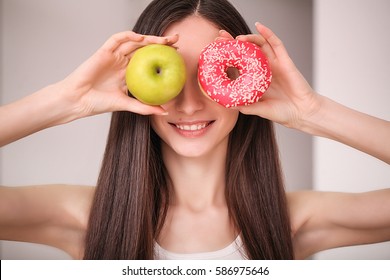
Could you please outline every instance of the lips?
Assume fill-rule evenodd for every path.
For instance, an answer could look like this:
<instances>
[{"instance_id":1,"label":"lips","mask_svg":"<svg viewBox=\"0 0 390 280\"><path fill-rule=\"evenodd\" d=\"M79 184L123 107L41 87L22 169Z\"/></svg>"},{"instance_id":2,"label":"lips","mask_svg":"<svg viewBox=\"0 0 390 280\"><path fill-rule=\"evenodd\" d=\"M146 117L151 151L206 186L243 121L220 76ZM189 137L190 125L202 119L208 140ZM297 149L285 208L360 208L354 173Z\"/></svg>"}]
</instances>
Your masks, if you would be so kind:
<instances>
[{"instance_id":1,"label":"lips","mask_svg":"<svg viewBox=\"0 0 390 280\"><path fill-rule=\"evenodd\" d=\"M186 133L194 133L204 131L215 121L200 121L202 122L198 122L180 123L171 123L169 124L176 128L179 132Z\"/></svg>"}]
</instances>

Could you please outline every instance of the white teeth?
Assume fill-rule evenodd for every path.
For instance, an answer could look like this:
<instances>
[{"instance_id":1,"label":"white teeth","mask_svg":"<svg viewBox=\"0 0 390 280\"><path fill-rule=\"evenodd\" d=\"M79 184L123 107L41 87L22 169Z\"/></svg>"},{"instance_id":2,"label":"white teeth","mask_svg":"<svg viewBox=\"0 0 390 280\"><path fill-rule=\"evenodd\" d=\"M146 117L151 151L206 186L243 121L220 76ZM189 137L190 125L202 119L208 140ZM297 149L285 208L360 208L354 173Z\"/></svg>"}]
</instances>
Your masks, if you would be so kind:
<instances>
[{"instance_id":1,"label":"white teeth","mask_svg":"<svg viewBox=\"0 0 390 280\"><path fill-rule=\"evenodd\" d=\"M204 129L207 125L209 123L203 123L201 124L184 125L180 125L176 124L176 127L181 130L190 131L194 131Z\"/></svg>"}]
</instances>

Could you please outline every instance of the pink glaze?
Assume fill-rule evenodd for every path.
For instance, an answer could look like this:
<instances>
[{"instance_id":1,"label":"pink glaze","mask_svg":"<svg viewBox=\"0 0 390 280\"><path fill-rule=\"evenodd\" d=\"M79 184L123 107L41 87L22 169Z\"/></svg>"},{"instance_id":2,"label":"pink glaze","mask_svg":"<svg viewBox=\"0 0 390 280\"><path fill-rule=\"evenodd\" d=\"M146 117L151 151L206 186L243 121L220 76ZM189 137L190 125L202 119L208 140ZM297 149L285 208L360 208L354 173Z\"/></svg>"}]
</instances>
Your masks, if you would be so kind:
<instances>
[{"instance_id":1,"label":"pink glaze","mask_svg":"<svg viewBox=\"0 0 390 280\"><path fill-rule=\"evenodd\" d=\"M259 47L253 43L234 40L216 41L205 47L200 56L198 71L198 81L203 92L213 100L226 107L248 105L258 101L271 84L272 74L266 57ZM236 68L240 75L235 79L228 78L227 69L231 67Z\"/></svg>"}]
</instances>

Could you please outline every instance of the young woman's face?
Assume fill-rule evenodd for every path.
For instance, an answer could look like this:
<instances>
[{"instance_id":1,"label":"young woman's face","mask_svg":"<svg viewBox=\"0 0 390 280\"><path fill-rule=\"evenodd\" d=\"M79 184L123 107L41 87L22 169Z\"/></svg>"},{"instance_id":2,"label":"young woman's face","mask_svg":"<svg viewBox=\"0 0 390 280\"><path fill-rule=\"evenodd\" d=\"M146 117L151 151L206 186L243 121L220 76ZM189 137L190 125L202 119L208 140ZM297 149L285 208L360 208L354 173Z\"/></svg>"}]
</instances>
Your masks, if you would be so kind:
<instances>
[{"instance_id":1,"label":"young woman's face","mask_svg":"<svg viewBox=\"0 0 390 280\"><path fill-rule=\"evenodd\" d=\"M213 101L204 95L199 87L197 77L197 69L199 56L203 48L208 44L214 41L218 35L219 29L205 19L195 16L191 16L181 21L171 25L164 34L167 35L179 34L179 41L175 44L178 48L178 52L183 56L186 65L187 79L182 92L175 98L162 106L170 114L167 116L152 116L152 127L168 147L181 156L192 157L199 157L217 149L218 146L227 145L229 134L235 125L239 114L237 110L227 109Z\"/></svg>"}]
</instances>

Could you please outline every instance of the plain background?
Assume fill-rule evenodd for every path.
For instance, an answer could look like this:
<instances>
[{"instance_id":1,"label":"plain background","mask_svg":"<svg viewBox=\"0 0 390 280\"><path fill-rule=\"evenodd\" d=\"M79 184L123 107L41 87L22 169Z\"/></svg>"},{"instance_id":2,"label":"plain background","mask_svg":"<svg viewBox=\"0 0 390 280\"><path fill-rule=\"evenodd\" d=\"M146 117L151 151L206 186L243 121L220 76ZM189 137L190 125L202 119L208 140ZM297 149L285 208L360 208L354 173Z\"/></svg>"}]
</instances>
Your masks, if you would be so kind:
<instances>
[{"instance_id":1,"label":"plain background","mask_svg":"<svg viewBox=\"0 0 390 280\"><path fill-rule=\"evenodd\" d=\"M389 75L390 21L387 14L390 9L390 3L386 0L292 0L234 0L233 2L252 28L257 20L271 27L284 42L291 56L304 75L317 91L337 101L364 112L390 120L390 96L387 83ZM1 27L0 46L0 103L5 104L23 97L49 84L62 79L93 53L110 35L131 28L139 14L150 1L118 0L64 0L0 0ZM0 184L10 186L59 183L95 185L99 171L111 115L105 114L42 131L0 149ZM354 192L390 187L390 170L387 164L336 142L306 135L277 125L277 131L287 190L309 189ZM1 241L0 246L0 259L64 259L69 258L65 253L47 246L15 242ZM317 259L390 259L390 242L330 250L316 255Z\"/></svg>"}]
</instances>

